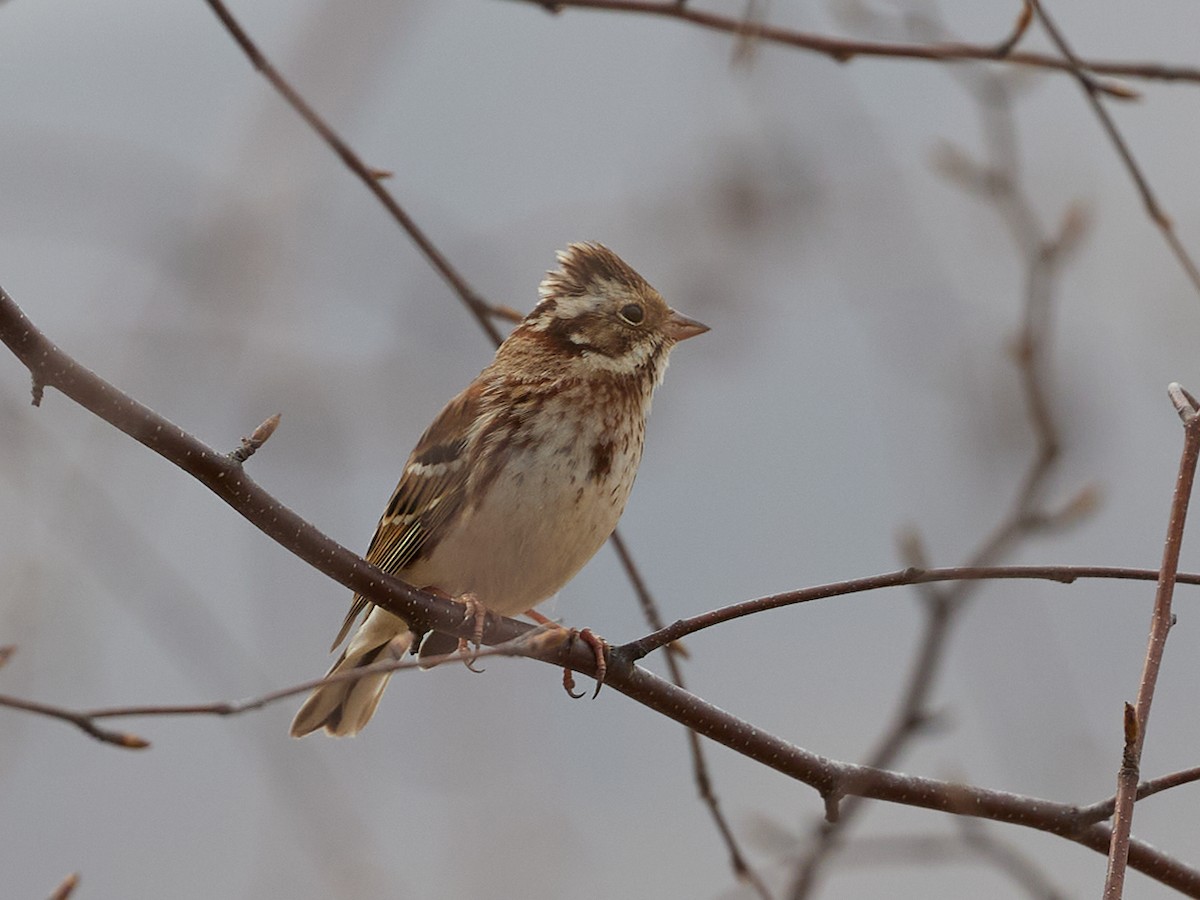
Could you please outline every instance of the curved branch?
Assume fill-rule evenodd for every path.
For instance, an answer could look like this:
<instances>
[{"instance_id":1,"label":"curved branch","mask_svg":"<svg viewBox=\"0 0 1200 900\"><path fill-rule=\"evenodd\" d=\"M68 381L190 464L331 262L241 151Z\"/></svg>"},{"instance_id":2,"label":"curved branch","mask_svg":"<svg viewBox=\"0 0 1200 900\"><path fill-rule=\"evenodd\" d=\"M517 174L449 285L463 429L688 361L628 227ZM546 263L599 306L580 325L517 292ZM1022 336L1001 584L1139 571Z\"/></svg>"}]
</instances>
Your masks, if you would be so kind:
<instances>
[{"instance_id":1,"label":"curved branch","mask_svg":"<svg viewBox=\"0 0 1200 900\"><path fill-rule=\"evenodd\" d=\"M976 566L933 568L911 567L887 573L785 592L745 601L681 620L621 647L633 659L639 659L667 644L718 624L765 611L826 598L898 586L954 581L991 580L1047 580L1069 585L1079 579L1105 579L1155 581L1160 577L1158 570L1119 567L1054 565L1050 566ZM1184 584L1200 585L1200 574L1179 573L1177 581Z\"/></svg>"},{"instance_id":2,"label":"curved branch","mask_svg":"<svg viewBox=\"0 0 1200 900\"><path fill-rule=\"evenodd\" d=\"M222 455L98 377L65 354L30 322L11 297L0 287L0 339L32 373L35 404L46 386L55 388L196 478L256 527L309 564L372 601L418 625L469 637L470 624L463 625L462 606L421 592L369 564L316 529L257 485L232 456ZM834 812L841 797L853 795L1022 825L1065 837L1106 854L1111 832L1106 825L1080 823L1077 807L1030 797L837 762L801 748L736 717L634 664L634 660L619 648L611 656L606 684L620 693L753 760L816 789ZM1143 842L1130 840L1129 865L1190 896L1200 898L1200 871ZM529 641L519 654L595 676L593 652L581 643ZM489 646L513 640L533 629L526 623L490 617L483 639Z\"/></svg>"}]
</instances>

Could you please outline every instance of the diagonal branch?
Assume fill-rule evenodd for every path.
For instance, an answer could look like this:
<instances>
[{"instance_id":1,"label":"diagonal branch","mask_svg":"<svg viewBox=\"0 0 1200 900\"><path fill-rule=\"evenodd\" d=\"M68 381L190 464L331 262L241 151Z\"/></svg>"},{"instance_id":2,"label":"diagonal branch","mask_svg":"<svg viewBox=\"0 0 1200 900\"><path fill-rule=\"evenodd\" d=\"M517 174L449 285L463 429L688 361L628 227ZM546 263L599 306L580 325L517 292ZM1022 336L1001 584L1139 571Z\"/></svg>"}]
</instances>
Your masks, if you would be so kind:
<instances>
[{"instance_id":1,"label":"diagonal branch","mask_svg":"<svg viewBox=\"0 0 1200 900\"><path fill-rule=\"evenodd\" d=\"M1149 217L1158 228L1196 290L1200 292L1200 271L1176 233L1171 219L1161 207L1137 161L1100 97L1103 90L1089 72L1097 71L1077 57L1056 25L1039 0L1029 0L1038 19L1063 56L1071 73L1078 82L1095 114L1117 152L1140 194Z\"/></svg>"},{"instance_id":2,"label":"diagonal branch","mask_svg":"<svg viewBox=\"0 0 1200 900\"><path fill-rule=\"evenodd\" d=\"M491 320L492 316L507 318L506 312L490 305L473 289L382 183L385 173L369 167L349 145L278 72L220 0L205 0L253 65L286 101L329 146L376 197L394 219L411 238L439 274L443 277L495 344L499 344L503 337Z\"/></svg>"},{"instance_id":3,"label":"diagonal branch","mask_svg":"<svg viewBox=\"0 0 1200 900\"><path fill-rule=\"evenodd\" d=\"M37 400L46 386L56 389L196 478L256 527L309 564L386 609L419 625L468 637L472 623L463 623L461 605L428 595L379 570L330 539L259 487L230 456L217 452L95 375L58 348L28 320L11 297L0 287L0 339L31 372ZM832 812L842 797L858 796L962 815L993 819L1057 834L1100 852L1106 852L1112 833L1106 825L1081 823L1075 806L1004 792L907 775L831 760L795 745L738 718L638 666L619 649L611 655L606 684L617 691L756 762L817 789ZM1128 865L1190 896L1200 898L1200 871L1147 844L1130 839ZM520 655L595 676L595 658L584 642L529 642ZM532 630L532 626L509 619L490 619L483 638L489 646L511 641Z\"/></svg>"},{"instance_id":4,"label":"diagonal branch","mask_svg":"<svg viewBox=\"0 0 1200 900\"><path fill-rule=\"evenodd\" d=\"M1123 891L1134 802L1137 794L1141 758L1151 706L1167 637L1174 620L1171 608L1187 514L1200 453L1200 412L1195 399L1177 384L1169 386L1170 396L1184 424L1184 442L1171 506L1159 580L1154 603L1147 650L1135 707L1125 704L1125 748L1119 773L1112 836L1104 894L1105 900L1120 900Z\"/></svg>"}]
</instances>

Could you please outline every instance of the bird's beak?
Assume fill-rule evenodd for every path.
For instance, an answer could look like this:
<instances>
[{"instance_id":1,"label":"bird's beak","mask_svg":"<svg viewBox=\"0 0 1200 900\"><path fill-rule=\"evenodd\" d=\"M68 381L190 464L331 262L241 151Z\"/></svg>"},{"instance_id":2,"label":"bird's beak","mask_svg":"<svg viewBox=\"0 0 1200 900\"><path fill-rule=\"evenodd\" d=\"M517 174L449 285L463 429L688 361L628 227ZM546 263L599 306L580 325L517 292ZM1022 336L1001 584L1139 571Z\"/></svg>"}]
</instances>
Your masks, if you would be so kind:
<instances>
[{"instance_id":1,"label":"bird's beak","mask_svg":"<svg viewBox=\"0 0 1200 900\"><path fill-rule=\"evenodd\" d=\"M709 327L672 309L663 329L670 339L677 342L710 331Z\"/></svg>"}]
</instances>

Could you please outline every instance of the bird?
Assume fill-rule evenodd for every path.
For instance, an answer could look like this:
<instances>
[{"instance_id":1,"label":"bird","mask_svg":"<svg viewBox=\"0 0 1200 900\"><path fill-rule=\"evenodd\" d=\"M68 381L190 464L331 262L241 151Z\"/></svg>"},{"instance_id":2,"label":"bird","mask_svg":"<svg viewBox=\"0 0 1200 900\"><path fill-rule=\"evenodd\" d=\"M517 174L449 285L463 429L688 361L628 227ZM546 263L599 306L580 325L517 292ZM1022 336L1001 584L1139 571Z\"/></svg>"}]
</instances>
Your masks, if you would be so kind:
<instances>
[{"instance_id":1,"label":"bird","mask_svg":"<svg viewBox=\"0 0 1200 900\"><path fill-rule=\"evenodd\" d=\"M614 252L598 242L569 243L539 286L539 302L499 346L492 362L438 414L412 450L368 548L365 560L410 584L465 603L468 616L485 611L507 616L520 615L556 593L587 563L614 531L631 491L642 454L646 423L655 389L662 381L673 346L710 328L672 309L654 288ZM418 643L419 658L458 640L432 631L422 638L402 619L357 594L330 651L334 652L362 619L329 674L346 672L388 659L400 659ZM320 729L334 736L356 735L373 716L391 673L372 674L317 686L296 714L289 733L298 738Z\"/></svg>"}]
</instances>

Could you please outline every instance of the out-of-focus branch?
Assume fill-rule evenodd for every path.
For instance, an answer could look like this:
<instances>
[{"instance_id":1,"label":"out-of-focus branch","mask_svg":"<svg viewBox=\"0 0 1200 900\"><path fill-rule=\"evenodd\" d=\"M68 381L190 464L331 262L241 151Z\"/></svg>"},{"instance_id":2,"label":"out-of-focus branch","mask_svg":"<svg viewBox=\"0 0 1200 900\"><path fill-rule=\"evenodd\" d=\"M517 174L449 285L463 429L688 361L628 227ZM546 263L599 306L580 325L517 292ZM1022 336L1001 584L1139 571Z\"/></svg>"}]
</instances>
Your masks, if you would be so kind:
<instances>
[{"instance_id":1,"label":"out-of-focus branch","mask_svg":"<svg viewBox=\"0 0 1200 900\"><path fill-rule=\"evenodd\" d=\"M1165 544L1151 621L1150 632L1136 704L1125 706L1125 745L1119 772L1111 843L1104 894L1105 900L1120 900L1123 891L1134 802L1137 794L1141 759L1151 706L1168 634L1174 622L1172 603L1187 514L1200 453L1200 415L1195 398L1177 384L1172 384L1169 389L1171 399L1184 424L1184 442L1170 510Z\"/></svg>"},{"instance_id":2,"label":"out-of-focus branch","mask_svg":"<svg viewBox=\"0 0 1200 900\"><path fill-rule=\"evenodd\" d=\"M765 883L746 859L739 841L722 809L710 775L702 742L695 730L687 729L687 737L694 781L698 795L707 808L730 856L730 867L738 880L746 883L764 900L771 900L771 895ZM637 595L645 617L651 628L660 632L666 627L659 609L629 551L620 533L614 532L611 542ZM666 663L671 682L682 689L687 690L679 658L682 654L677 645L668 642L664 645L666 650ZM630 655L631 660L640 659L638 655Z\"/></svg>"},{"instance_id":3,"label":"out-of-focus branch","mask_svg":"<svg viewBox=\"0 0 1200 900\"><path fill-rule=\"evenodd\" d=\"M291 552L345 586L418 626L470 638L472 622L464 623L461 605L428 595L379 570L328 538L257 485L231 457L217 452L87 370L49 341L24 315L9 295L0 288L0 339L29 370L35 386L55 388L198 479L248 521ZM815 788L833 811L842 797L859 796L1026 826L1056 834L1106 853L1112 830L1102 824L1082 825L1076 806L834 761L783 740L638 667L617 648L609 660L607 686L762 765ZM1200 898L1200 871L1144 843L1130 839L1129 865L1191 896ZM595 656L583 642L527 641L519 654L595 677ZM532 630L532 626L509 619L489 617L483 641L491 646L514 640Z\"/></svg>"},{"instance_id":4,"label":"out-of-focus branch","mask_svg":"<svg viewBox=\"0 0 1200 900\"><path fill-rule=\"evenodd\" d=\"M1011 52L1007 41L996 44L884 42L835 37L796 30L755 22L752 27L754 40L820 53L838 62L848 62L858 57L866 57L934 61L988 61L1061 72L1071 72L1071 64L1059 57L1033 52ZM740 37L745 35L748 27L743 19L705 11L670 0L519 0L554 13L571 8L638 14L674 19ZM1200 68L1147 62L1106 61L1086 59L1079 62L1091 74L1130 78L1200 83ZM1099 83L1098 88L1119 99L1131 99L1131 93L1124 86Z\"/></svg>"},{"instance_id":5,"label":"out-of-focus branch","mask_svg":"<svg viewBox=\"0 0 1200 900\"><path fill-rule=\"evenodd\" d=\"M851 844L856 866L883 865L901 865L955 864L977 861L990 865L1004 875L1027 896L1036 900L1066 900L1066 895L1057 889L1040 869L1015 846L997 837L977 820L961 817L955 820L959 830L959 835L900 835L856 838Z\"/></svg>"},{"instance_id":6,"label":"out-of-focus branch","mask_svg":"<svg viewBox=\"0 0 1200 900\"><path fill-rule=\"evenodd\" d=\"M72 873L65 877L51 894L48 900L68 900L78 885L80 880L78 873Z\"/></svg>"},{"instance_id":7,"label":"out-of-focus branch","mask_svg":"<svg viewBox=\"0 0 1200 900\"><path fill-rule=\"evenodd\" d=\"M1092 76L1089 65L1077 57L1055 23L1039 0L1029 0L1040 22L1065 59L1073 76L1078 82L1095 114L1121 159L1141 196L1148 215L1158 228L1195 289L1200 292L1200 271L1176 233L1171 219L1161 207L1144 173L1113 119L1105 107L1099 95L1105 92Z\"/></svg>"},{"instance_id":8,"label":"out-of-focus branch","mask_svg":"<svg viewBox=\"0 0 1200 900\"><path fill-rule=\"evenodd\" d=\"M1077 244L1086 224L1082 213L1071 210L1057 233L1049 238L1019 180L1019 165L1009 91L1003 78L975 67L958 66L948 69L974 95L981 111L989 161L979 165L960 152L951 157L956 165L947 166L944 154L941 168L959 185L988 200L1000 215L1025 266L1025 289L1013 356L1034 441L1030 462L1014 493L1011 506L971 554L967 565L975 567L994 564L1024 539L1048 527L1075 521L1094 505L1094 491L1087 487L1057 512L1049 510L1043 499L1044 490L1060 450L1060 440L1050 405L1045 370L1051 334L1050 313L1054 281L1061 263ZM865 763L873 768L892 768L905 748L930 722L929 702L945 661L950 637L977 582L961 581L946 590L927 585L921 592L926 623L897 710ZM842 836L864 805L859 799L848 800L837 821L820 824L809 851L798 865L790 896L794 900L811 895L823 867L836 851ZM911 530L902 541L901 555L911 564L926 566L925 552L918 534ZM922 27L941 37L945 30L932 20Z\"/></svg>"},{"instance_id":9,"label":"out-of-focus branch","mask_svg":"<svg viewBox=\"0 0 1200 900\"><path fill-rule=\"evenodd\" d=\"M205 0L253 65L271 84L285 100L330 147L371 192L410 237L434 268L445 280L473 315L480 326L497 345L503 338L491 320L492 316L506 317L503 311L494 308L475 292L464 278L404 209L381 181L387 173L369 166L284 78L260 50L221 0Z\"/></svg>"}]
</instances>

